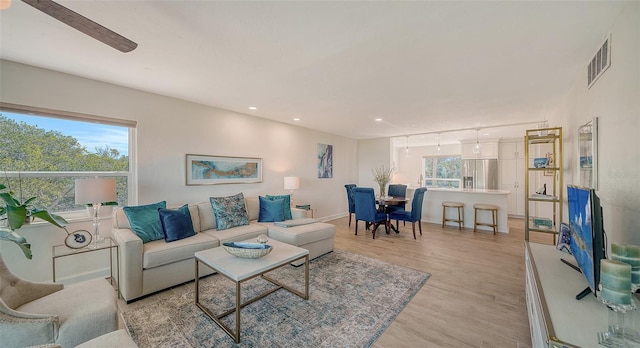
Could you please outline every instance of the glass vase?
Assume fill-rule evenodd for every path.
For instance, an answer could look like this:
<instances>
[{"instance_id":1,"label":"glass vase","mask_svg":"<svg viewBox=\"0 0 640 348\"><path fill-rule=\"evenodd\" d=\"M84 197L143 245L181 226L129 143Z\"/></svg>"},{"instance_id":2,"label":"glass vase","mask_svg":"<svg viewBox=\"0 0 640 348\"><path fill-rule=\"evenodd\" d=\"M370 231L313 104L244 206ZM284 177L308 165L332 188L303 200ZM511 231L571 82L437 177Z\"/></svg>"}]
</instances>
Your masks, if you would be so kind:
<instances>
[{"instance_id":1,"label":"glass vase","mask_svg":"<svg viewBox=\"0 0 640 348\"><path fill-rule=\"evenodd\" d=\"M386 196L386 184L380 184L380 197L382 198Z\"/></svg>"}]
</instances>

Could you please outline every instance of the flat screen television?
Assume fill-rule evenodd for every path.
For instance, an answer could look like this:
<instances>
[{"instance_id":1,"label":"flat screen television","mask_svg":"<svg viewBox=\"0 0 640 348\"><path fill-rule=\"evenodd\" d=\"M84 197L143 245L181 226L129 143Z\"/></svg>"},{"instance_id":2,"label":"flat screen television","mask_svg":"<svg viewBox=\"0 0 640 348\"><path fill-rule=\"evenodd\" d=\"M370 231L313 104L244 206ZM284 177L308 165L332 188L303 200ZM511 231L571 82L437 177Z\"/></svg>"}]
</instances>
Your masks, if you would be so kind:
<instances>
[{"instance_id":1,"label":"flat screen television","mask_svg":"<svg viewBox=\"0 0 640 348\"><path fill-rule=\"evenodd\" d=\"M595 295L599 283L600 269L600 260L606 257L606 238L603 226L603 222L602 209L600 205L600 200L593 189L578 186L568 185L567 190L569 219L569 223L571 234L570 249L578 265L579 269L587 281L588 287L581 292L575 298L579 300L591 292Z\"/></svg>"}]
</instances>

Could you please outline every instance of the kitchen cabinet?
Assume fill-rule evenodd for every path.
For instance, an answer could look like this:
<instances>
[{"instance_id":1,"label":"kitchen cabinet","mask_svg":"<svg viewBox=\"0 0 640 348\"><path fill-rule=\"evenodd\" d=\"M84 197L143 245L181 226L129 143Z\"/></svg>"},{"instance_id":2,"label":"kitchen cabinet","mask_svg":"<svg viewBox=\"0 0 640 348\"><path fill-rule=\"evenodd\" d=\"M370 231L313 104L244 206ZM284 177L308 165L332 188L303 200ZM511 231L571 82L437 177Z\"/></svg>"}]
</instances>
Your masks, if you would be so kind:
<instances>
[{"instance_id":1,"label":"kitchen cabinet","mask_svg":"<svg viewBox=\"0 0 640 348\"><path fill-rule=\"evenodd\" d=\"M562 127L527 130L524 138L525 154L525 176L524 174L526 192L524 197L525 201L525 240L529 241L530 232L552 233L555 241L563 215L562 203L563 199L563 170Z\"/></svg>"},{"instance_id":2,"label":"kitchen cabinet","mask_svg":"<svg viewBox=\"0 0 640 348\"><path fill-rule=\"evenodd\" d=\"M524 206L525 189L524 182L525 169L524 150L524 141L500 141L499 146L499 190L509 190L511 193L508 197L508 214L511 216L523 217L525 209Z\"/></svg>"}]
</instances>

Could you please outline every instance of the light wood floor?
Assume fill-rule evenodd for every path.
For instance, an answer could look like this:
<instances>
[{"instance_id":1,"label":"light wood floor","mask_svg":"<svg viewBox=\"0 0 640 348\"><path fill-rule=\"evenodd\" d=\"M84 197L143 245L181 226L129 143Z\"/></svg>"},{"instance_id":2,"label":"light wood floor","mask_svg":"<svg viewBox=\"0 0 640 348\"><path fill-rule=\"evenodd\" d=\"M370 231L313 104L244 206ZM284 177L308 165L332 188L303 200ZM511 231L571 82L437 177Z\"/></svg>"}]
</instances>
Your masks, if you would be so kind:
<instances>
[{"instance_id":1,"label":"light wood floor","mask_svg":"<svg viewBox=\"0 0 640 348\"><path fill-rule=\"evenodd\" d=\"M509 219L510 233L494 235L489 231L475 232L471 229L460 230L454 227L423 223L423 235L413 239L410 223L405 228L400 222L400 233L387 235L381 226L374 241L370 232L365 233L364 222L360 223L358 235L354 236L355 226L348 227L348 217L330 221L337 226L336 232L335 247L407 267L429 272L432 276L374 345L378 347L530 347L531 343L525 298L524 233L524 219ZM537 242L553 243L552 236L544 234L530 237Z\"/></svg>"},{"instance_id":2,"label":"light wood floor","mask_svg":"<svg viewBox=\"0 0 640 348\"><path fill-rule=\"evenodd\" d=\"M378 340L374 347L531 347L528 319L525 300L524 263L524 223L522 219L509 219L510 233L493 235L490 231L474 232L471 228L459 231L457 227L423 223L423 235L414 240L411 231L411 223L404 228L400 222L400 233L384 234L384 228L379 229L374 240L361 221L358 236L354 235L355 225L348 227L348 217L329 221L336 226L335 248L349 251L396 264L430 273L431 277ZM120 312L125 311L173 294L177 288L172 288L128 304L119 299ZM530 236L534 242L553 243L552 236L544 234Z\"/></svg>"}]
</instances>

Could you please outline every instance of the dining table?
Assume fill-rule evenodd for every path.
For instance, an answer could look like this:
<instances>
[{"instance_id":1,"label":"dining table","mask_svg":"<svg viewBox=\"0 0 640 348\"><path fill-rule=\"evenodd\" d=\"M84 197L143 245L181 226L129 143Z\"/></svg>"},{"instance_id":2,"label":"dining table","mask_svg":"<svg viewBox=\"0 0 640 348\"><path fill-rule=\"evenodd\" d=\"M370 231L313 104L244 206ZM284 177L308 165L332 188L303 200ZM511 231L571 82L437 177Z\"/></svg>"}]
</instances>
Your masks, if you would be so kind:
<instances>
[{"instance_id":1,"label":"dining table","mask_svg":"<svg viewBox=\"0 0 640 348\"><path fill-rule=\"evenodd\" d=\"M398 206L406 204L409 200L405 197L400 197L386 196L384 197L376 197L376 202L379 211L385 212L388 206ZM394 232L399 233L398 229L392 224L390 224L390 227Z\"/></svg>"}]
</instances>

